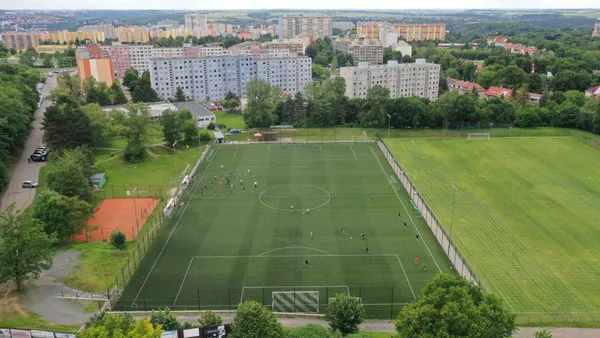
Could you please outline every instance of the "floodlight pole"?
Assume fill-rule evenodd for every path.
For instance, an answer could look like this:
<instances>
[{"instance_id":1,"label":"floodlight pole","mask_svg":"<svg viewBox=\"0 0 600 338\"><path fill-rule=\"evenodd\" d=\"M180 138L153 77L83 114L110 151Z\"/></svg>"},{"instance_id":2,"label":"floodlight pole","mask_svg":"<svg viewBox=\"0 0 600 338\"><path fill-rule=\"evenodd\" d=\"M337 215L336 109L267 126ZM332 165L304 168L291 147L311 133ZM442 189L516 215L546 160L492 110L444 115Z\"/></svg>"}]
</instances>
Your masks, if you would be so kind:
<instances>
[{"instance_id":1,"label":"floodlight pole","mask_svg":"<svg viewBox=\"0 0 600 338\"><path fill-rule=\"evenodd\" d=\"M451 185L453 189L453 199L452 206L451 217L450 236L448 246L448 255L449 257L450 244L452 239L453 221L454 212L456 193L457 189L452 183Z\"/></svg>"},{"instance_id":2,"label":"floodlight pole","mask_svg":"<svg viewBox=\"0 0 600 338\"><path fill-rule=\"evenodd\" d=\"M139 223L137 213L136 200L135 193L137 192L138 186L136 186L132 191L133 198L134 204L134 211L136 222L137 233L139 234Z\"/></svg>"},{"instance_id":3,"label":"floodlight pole","mask_svg":"<svg viewBox=\"0 0 600 338\"><path fill-rule=\"evenodd\" d=\"M175 154L176 156L175 147L177 143L177 139L172 145L173 149L174 161L174 167L176 170L176 165Z\"/></svg>"},{"instance_id":4,"label":"floodlight pole","mask_svg":"<svg viewBox=\"0 0 600 338\"><path fill-rule=\"evenodd\" d=\"M388 117L388 138L390 138L391 121L391 116L390 114L386 114Z\"/></svg>"}]
</instances>

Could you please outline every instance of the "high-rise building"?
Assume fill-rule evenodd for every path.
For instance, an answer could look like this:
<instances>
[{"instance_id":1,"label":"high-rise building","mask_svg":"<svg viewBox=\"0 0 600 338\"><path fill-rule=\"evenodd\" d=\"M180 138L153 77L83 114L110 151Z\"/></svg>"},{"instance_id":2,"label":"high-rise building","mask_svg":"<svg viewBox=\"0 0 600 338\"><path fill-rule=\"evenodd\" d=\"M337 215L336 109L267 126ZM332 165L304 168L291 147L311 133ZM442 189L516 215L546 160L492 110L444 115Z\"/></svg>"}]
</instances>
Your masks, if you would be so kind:
<instances>
[{"instance_id":1,"label":"high-rise building","mask_svg":"<svg viewBox=\"0 0 600 338\"><path fill-rule=\"evenodd\" d=\"M99 24L97 25L89 25L83 26L78 29L78 31L82 31L91 32L96 31L103 32L106 39L114 39L117 37L115 29L113 25L111 24Z\"/></svg>"},{"instance_id":2,"label":"high-rise building","mask_svg":"<svg viewBox=\"0 0 600 338\"><path fill-rule=\"evenodd\" d=\"M398 41L398 36L397 32L394 27L390 26L385 26L379 29L379 40L383 45L384 48L389 48L392 44L396 44Z\"/></svg>"},{"instance_id":3,"label":"high-rise building","mask_svg":"<svg viewBox=\"0 0 600 338\"><path fill-rule=\"evenodd\" d=\"M161 97L166 98L174 96L178 87L182 88L187 96L200 101L214 101L223 100L228 92L236 93L240 97L246 97L246 85L250 80L255 78L264 79L272 85L280 88L284 94L293 94L303 90L311 80L312 74L312 66L310 58L303 56L297 56L285 58L272 58L260 56L237 55L239 56L225 56L152 59L150 72L152 86Z\"/></svg>"},{"instance_id":4,"label":"high-rise building","mask_svg":"<svg viewBox=\"0 0 600 338\"><path fill-rule=\"evenodd\" d=\"M150 40L150 33L147 28L143 27L135 26L130 26L126 27L118 27L115 29L118 41L120 42L131 43L148 43Z\"/></svg>"},{"instance_id":5,"label":"high-rise building","mask_svg":"<svg viewBox=\"0 0 600 338\"><path fill-rule=\"evenodd\" d=\"M304 16L301 15L297 16L284 16L279 19L279 38L281 39L294 37L301 34L315 34L319 37L324 37L326 36L331 37L333 33L333 26L332 28L333 21L331 16L324 15L314 16Z\"/></svg>"},{"instance_id":6,"label":"high-rise building","mask_svg":"<svg viewBox=\"0 0 600 338\"><path fill-rule=\"evenodd\" d=\"M378 40L356 39L338 38L333 43L333 48L334 52L340 52L349 54L353 57L354 65L357 65L362 62L367 62L371 64L383 64L383 58L384 48L382 43Z\"/></svg>"},{"instance_id":7,"label":"high-rise building","mask_svg":"<svg viewBox=\"0 0 600 338\"><path fill-rule=\"evenodd\" d=\"M5 43L7 48L12 49L19 51L24 51L30 48L35 49L39 44L39 36L35 33L10 32L4 32L3 35L3 39Z\"/></svg>"},{"instance_id":8,"label":"high-rise building","mask_svg":"<svg viewBox=\"0 0 600 338\"><path fill-rule=\"evenodd\" d=\"M193 31L196 37L202 37L208 35L208 28L207 17L205 14L191 13L189 14L185 14L184 19L185 28Z\"/></svg>"},{"instance_id":9,"label":"high-rise building","mask_svg":"<svg viewBox=\"0 0 600 338\"><path fill-rule=\"evenodd\" d=\"M88 45L85 47L81 47L77 48L76 55L78 74L82 85L86 79L93 76L98 82L105 82L109 87L114 83L114 74L112 61L108 55L101 50L99 46L95 45Z\"/></svg>"},{"instance_id":10,"label":"high-rise building","mask_svg":"<svg viewBox=\"0 0 600 338\"><path fill-rule=\"evenodd\" d=\"M599 17L596 21L594 29L592 35L592 37L600 37L600 19Z\"/></svg>"},{"instance_id":11,"label":"high-rise building","mask_svg":"<svg viewBox=\"0 0 600 338\"><path fill-rule=\"evenodd\" d=\"M380 85L390 90L390 95L392 98L414 96L425 98L432 100L436 100L438 95L440 72L440 66L436 64L426 63L424 59L417 59L415 63L404 63L400 64L395 60L391 60L385 65L370 65L366 62L354 67L344 67L340 68L340 76L345 79L346 87L345 95L350 98L366 98L368 90L375 85Z\"/></svg>"},{"instance_id":12,"label":"high-rise building","mask_svg":"<svg viewBox=\"0 0 600 338\"><path fill-rule=\"evenodd\" d=\"M437 40L445 40L446 34L446 24L392 24L391 26L395 29L398 37L401 37L408 41ZM388 24L383 22L359 22L357 25L357 35L370 39L378 39L380 30L384 27L388 26Z\"/></svg>"},{"instance_id":13,"label":"high-rise building","mask_svg":"<svg viewBox=\"0 0 600 338\"><path fill-rule=\"evenodd\" d=\"M337 21L333 23L332 27L344 31L350 30L354 28L355 26L356 25L352 22L348 21Z\"/></svg>"}]
</instances>

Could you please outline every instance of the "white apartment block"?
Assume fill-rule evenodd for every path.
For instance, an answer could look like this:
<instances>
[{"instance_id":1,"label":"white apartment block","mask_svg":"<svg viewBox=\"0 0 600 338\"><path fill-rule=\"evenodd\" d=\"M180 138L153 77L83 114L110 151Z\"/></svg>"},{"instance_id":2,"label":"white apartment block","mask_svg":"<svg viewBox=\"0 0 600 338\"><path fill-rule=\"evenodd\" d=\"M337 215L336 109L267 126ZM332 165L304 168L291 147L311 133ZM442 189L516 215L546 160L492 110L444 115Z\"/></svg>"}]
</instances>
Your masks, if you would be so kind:
<instances>
[{"instance_id":1,"label":"white apartment block","mask_svg":"<svg viewBox=\"0 0 600 338\"><path fill-rule=\"evenodd\" d=\"M284 94L293 94L303 90L311 82L312 72L312 65L310 57L298 56L286 58L275 58L240 55L235 56L193 57L157 59L152 60L150 73L152 86L161 98L174 97L178 87L182 88L187 96L199 101L214 101L223 100L229 91L235 93L242 98L246 97L246 85L251 79L256 78L264 79L272 85L280 87Z\"/></svg>"},{"instance_id":2,"label":"white apartment block","mask_svg":"<svg viewBox=\"0 0 600 338\"><path fill-rule=\"evenodd\" d=\"M368 62L371 64L382 64L383 60L384 48L382 43L378 40L356 39L352 39L338 38L333 43L333 48L334 52L341 52L350 54L353 58L353 61L355 66L362 62Z\"/></svg>"},{"instance_id":3,"label":"white apartment block","mask_svg":"<svg viewBox=\"0 0 600 338\"><path fill-rule=\"evenodd\" d=\"M333 30L332 26L333 22L331 15L312 15L312 16L296 15L284 16L279 19L279 39L292 38L298 35L305 34L315 34L319 37L332 36Z\"/></svg>"},{"instance_id":4,"label":"white apartment block","mask_svg":"<svg viewBox=\"0 0 600 338\"><path fill-rule=\"evenodd\" d=\"M340 70L340 76L345 79L346 87L345 95L350 98L366 98L369 88L375 85L380 85L390 90L390 96L393 98L415 96L429 99L433 101L437 99L438 95L440 72L440 65L430 63L426 63L424 59L417 59L415 63L405 63L399 64L396 60L391 60L385 65L370 65L367 63L361 63L357 66L353 67L342 67Z\"/></svg>"},{"instance_id":5,"label":"white apartment block","mask_svg":"<svg viewBox=\"0 0 600 338\"><path fill-rule=\"evenodd\" d=\"M353 22L347 21L343 21L337 22L333 22L333 28L339 29L343 31L351 30L352 29L356 26Z\"/></svg>"},{"instance_id":6,"label":"white apartment block","mask_svg":"<svg viewBox=\"0 0 600 338\"><path fill-rule=\"evenodd\" d=\"M208 28L207 17L205 14L192 13L184 15L184 22L185 28L193 31L196 37L202 37L208 35Z\"/></svg>"},{"instance_id":7,"label":"white apartment block","mask_svg":"<svg viewBox=\"0 0 600 338\"><path fill-rule=\"evenodd\" d=\"M115 29L113 25L111 24L100 24L96 25L88 25L78 28L78 31L90 32L99 31L103 32L104 34L105 39L113 39L117 37Z\"/></svg>"}]
</instances>

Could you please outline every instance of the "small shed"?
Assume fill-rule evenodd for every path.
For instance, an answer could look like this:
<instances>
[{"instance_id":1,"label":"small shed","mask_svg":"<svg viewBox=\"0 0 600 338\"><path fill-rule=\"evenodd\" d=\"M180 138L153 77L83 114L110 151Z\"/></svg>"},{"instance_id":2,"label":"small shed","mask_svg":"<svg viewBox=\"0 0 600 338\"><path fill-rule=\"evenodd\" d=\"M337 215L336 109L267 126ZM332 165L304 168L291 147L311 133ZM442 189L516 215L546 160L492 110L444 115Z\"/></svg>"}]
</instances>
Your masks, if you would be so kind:
<instances>
[{"instance_id":1,"label":"small shed","mask_svg":"<svg viewBox=\"0 0 600 338\"><path fill-rule=\"evenodd\" d=\"M91 176L90 179L92 185L98 187L98 189L101 189L106 183L106 174L104 173L98 173Z\"/></svg>"},{"instance_id":2,"label":"small shed","mask_svg":"<svg viewBox=\"0 0 600 338\"><path fill-rule=\"evenodd\" d=\"M214 132L213 135L214 135L214 139L216 143L224 143L224 135L220 132Z\"/></svg>"}]
</instances>

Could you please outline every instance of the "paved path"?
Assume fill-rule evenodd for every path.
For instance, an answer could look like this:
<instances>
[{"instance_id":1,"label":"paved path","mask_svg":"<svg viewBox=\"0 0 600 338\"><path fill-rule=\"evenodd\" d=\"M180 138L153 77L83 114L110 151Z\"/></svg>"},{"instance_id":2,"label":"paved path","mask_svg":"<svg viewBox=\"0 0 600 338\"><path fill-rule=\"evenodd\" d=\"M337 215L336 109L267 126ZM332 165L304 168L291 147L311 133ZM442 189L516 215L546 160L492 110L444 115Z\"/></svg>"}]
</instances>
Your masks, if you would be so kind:
<instances>
[{"instance_id":1,"label":"paved path","mask_svg":"<svg viewBox=\"0 0 600 338\"><path fill-rule=\"evenodd\" d=\"M28 159L35 149L43 144L43 131L40 130L43 119L43 114L50 103L48 100L43 100L41 107L35 112L35 119L32 123L32 128L27 141L19 158L16 160L11 169L10 180L0 201L0 211L4 211L12 202L16 204L17 209L24 210L32 203L37 189L26 189L21 186L22 182L28 180L38 181L39 169L46 163L42 162L36 162L28 163ZM46 82L42 90L42 97L48 96L51 90L57 86L57 76L54 75L47 78Z\"/></svg>"}]
</instances>

